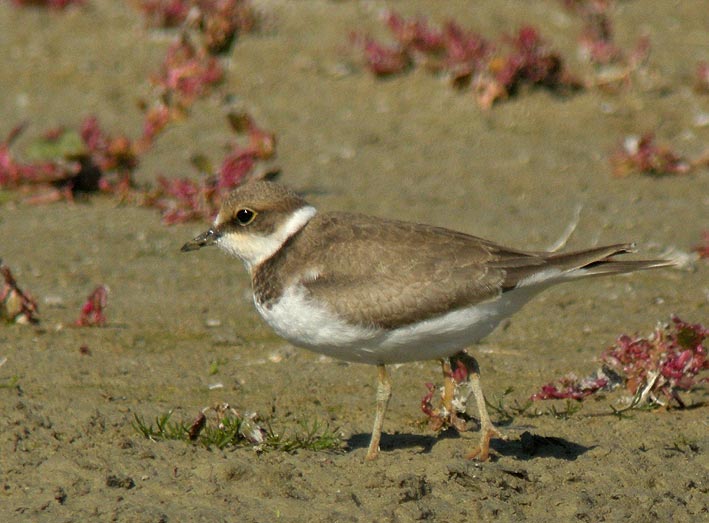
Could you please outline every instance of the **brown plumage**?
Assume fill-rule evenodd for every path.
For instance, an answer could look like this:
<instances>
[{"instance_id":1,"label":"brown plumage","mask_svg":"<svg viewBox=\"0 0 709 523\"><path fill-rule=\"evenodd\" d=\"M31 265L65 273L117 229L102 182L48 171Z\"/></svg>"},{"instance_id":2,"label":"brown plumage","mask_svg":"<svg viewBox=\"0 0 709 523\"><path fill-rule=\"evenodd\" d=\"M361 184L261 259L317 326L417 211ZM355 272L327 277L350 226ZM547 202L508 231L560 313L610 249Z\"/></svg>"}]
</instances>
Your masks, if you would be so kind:
<instances>
[{"instance_id":1,"label":"brown plumage","mask_svg":"<svg viewBox=\"0 0 709 523\"><path fill-rule=\"evenodd\" d=\"M254 291L258 300L267 305L281 295L284 287L296 283L302 284L314 300L323 303L349 322L357 325L395 328L496 298L503 292L514 289L523 280L548 269L557 269L561 273L551 281L541 282L542 286L574 278L627 272L667 265L663 260L617 262L612 256L632 251L632 244L622 244L568 253L536 253L506 248L476 237L442 228L354 214L334 213L318 213L287 242L287 249L282 249L253 270Z\"/></svg>"}]
</instances>

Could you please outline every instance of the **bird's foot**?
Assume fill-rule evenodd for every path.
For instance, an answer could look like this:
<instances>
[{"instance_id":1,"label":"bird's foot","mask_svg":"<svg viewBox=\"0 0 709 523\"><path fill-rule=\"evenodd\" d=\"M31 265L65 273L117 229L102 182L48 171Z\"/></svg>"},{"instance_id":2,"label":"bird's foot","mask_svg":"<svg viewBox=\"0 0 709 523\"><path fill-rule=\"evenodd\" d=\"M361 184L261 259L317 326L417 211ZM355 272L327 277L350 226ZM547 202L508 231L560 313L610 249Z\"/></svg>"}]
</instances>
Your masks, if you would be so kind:
<instances>
[{"instance_id":1,"label":"bird's foot","mask_svg":"<svg viewBox=\"0 0 709 523\"><path fill-rule=\"evenodd\" d=\"M489 460L489 454L490 440L494 437L499 439L506 440L507 436L491 425L486 427L481 427L481 435L480 444L465 456L468 460L477 460L483 462Z\"/></svg>"}]
</instances>

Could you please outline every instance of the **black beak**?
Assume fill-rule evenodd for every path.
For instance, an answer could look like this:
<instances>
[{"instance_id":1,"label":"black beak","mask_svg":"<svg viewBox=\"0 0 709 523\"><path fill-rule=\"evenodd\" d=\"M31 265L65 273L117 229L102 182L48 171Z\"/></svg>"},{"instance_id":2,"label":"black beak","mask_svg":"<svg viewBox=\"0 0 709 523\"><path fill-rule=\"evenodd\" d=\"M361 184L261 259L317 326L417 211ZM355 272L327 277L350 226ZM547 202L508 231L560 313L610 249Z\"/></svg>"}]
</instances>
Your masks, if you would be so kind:
<instances>
[{"instance_id":1,"label":"black beak","mask_svg":"<svg viewBox=\"0 0 709 523\"><path fill-rule=\"evenodd\" d=\"M187 252L199 249L202 247L213 245L220 237L221 233L212 228L210 229L194 238L194 239L184 244L181 249L182 252Z\"/></svg>"}]
</instances>

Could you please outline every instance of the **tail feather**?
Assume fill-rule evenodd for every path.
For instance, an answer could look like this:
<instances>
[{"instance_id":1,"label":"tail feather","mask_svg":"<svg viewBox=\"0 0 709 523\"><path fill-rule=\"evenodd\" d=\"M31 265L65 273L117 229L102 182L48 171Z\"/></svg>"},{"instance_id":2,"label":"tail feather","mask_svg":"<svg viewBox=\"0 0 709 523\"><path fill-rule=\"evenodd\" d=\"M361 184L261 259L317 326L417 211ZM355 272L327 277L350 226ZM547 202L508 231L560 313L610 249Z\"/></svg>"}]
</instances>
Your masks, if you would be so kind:
<instances>
[{"instance_id":1,"label":"tail feather","mask_svg":"<svg viewBox=\"0 0 709 523\"><path fill-rule=\"evenodd\" d=\"M606 260L589 264L578 268L578 275L583 277L588 276L620 274L644 270L675 266L675 262L667 260L647 260L625 261Z\"/></svg>"},{"instance_id":2,"label":"tail feather","mask_svg":"<svg viewBox=\"0 0 709 523\"><path fill-rule=\"evenodd\" d=\"M564 253L547 253L538 255L535 261L529 264L513 263L506 267L506 275L504 287L509 289L515 287L539 284L543 285L561 281L587 277L620 274L651 269L674 266L676 262L669 260L640 260L618 261L614 256L636 252L635 244L626 243Z\"/></svg>"}]
</instances>

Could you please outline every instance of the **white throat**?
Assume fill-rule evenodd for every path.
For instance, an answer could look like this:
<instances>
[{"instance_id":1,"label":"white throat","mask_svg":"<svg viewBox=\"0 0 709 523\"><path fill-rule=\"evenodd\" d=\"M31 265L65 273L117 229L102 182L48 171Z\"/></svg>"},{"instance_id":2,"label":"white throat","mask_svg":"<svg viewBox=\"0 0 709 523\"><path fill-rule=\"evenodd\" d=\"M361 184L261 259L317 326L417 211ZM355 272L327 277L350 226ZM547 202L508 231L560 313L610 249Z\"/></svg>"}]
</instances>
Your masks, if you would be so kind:
<instances>
[{"instance_id":1,"label":"white throat","mask_svg":"<svg viewBox=\"0 0 709 523\"><path fill-rule=\"evenodd\" d=\"M276 228L274 232L267 236L249 234L246 228L243 233L237 232L225 234L216 241L218 247L231 255L241 259L249 272L255 267L272 256L294 234L304 227L311 218L316 214L317 210L311 206L304 206L292 213L290 217Z\"/></svg>"}]
</instances>

